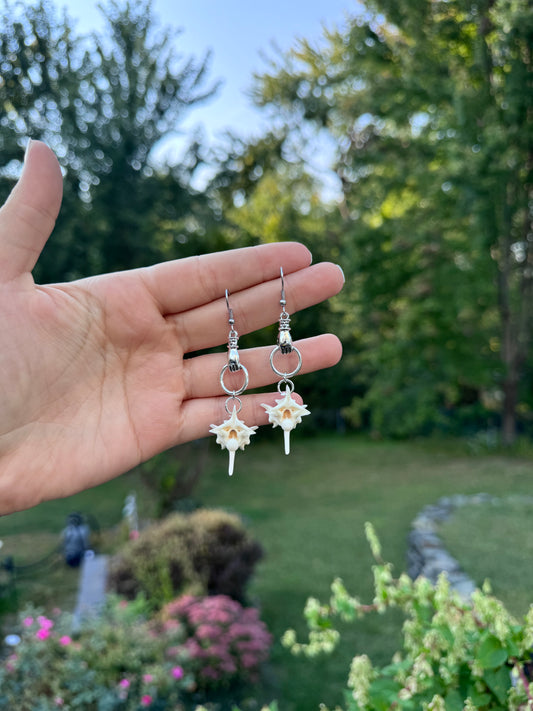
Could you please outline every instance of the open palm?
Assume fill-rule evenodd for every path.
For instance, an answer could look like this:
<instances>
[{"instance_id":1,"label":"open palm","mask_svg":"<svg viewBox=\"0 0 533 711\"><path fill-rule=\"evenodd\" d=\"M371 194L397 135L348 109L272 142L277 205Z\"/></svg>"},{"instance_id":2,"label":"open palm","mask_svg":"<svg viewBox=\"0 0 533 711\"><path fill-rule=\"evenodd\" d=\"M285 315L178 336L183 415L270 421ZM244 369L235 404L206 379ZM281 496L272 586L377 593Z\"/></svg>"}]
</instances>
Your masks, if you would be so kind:
<instances>
[{"instance_id":1,"label":"open palm","mask_svg":"<svg viewBox=\"0 0 533 711\"><path fill-rule=\"evenodd\" d=\"M3 336L0 359L0 514L20 509L50 498L65 496L117 475L170 446L206 435L210 424L223 421L225 397L219 383L220 370L227 359L226 353L202 355L184 359L185 354L226 343L228 328L224 292L229 289L238 333L246 333L273 323L279 315L279 268L283 265L290 313L323 300L341 289L342 272L332 264L311 265L308 249L296 243L282 243L168 262L148 268L99 276L65 284L38 286L30 274L54 224L61 201L62 179L56 159L44 144L33 141L27 154L23 175L0 214L0 323ZM336 336L324 335L298 343L306 372L336 363L342 350ZM267 357L271 349L252 349L240 355L249 372L251 388L275 382ZM244 395L242 417L248 424L265 424L266 414L260 403L269 400L263 395Z\"/></svg>"}]
</instances>

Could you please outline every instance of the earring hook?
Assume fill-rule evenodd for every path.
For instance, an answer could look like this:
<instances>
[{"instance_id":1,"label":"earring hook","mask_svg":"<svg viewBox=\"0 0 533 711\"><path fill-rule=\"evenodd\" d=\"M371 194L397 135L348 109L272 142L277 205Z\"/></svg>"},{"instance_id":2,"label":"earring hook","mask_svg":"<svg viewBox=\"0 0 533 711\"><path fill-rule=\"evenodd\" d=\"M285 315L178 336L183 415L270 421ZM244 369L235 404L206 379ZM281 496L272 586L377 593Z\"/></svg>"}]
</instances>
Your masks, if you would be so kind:
<instances>
[{"instance_id":1,"label":"earring hook","mask_svg":"<svg viewBox=\"0 0 533 711\"><path fill-rule=\"evenodd\" d=\"M229 292L227 288L225 291L225 296L226 304L228 312L228 320L231 326L234 324L234 317L232 308L230 307L229 300Z\"/></svg>"},{"instance_id":2,"label":"earring hook","mask_svg":"<svg viewBox=\"0 0 533 711\"><path fill-rule=\"evenodd\" d=\"M284 277L283 268L281 267L280 266L281 284L281 296L280 303L284 308L286 304Z\"/></svg>"},{"instance_id":3,"label":"earring hook","mask_svg":"<svg viewBox=\"0 0 533 711\"><path fill-rule=\"evenodd\" d=\"M228 365L230 372L235 372L244 368L240 365L238 350L238 334L234 327L234 317L233 310L230 306L229 299L229 292L226 288L225 293L226 304L228 312L228 320L230 329L228 336ZM221 378L224 372L223 369Z\"/></svg>"}]
</instances>

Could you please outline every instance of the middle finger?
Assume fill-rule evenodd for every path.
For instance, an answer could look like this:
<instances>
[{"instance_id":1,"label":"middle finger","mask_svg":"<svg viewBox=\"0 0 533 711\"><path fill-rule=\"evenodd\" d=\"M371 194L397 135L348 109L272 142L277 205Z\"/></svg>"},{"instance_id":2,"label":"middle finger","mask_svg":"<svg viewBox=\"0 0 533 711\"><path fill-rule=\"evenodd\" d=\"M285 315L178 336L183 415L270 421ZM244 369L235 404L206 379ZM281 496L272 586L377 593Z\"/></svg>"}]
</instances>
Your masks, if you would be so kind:
<instances>
[{"instance_id":1,"label":"middle finger","mask_svg":"<svg viewBox=\"0 0 533 711\"><path fill-rule=\"evenodd\" d=\"M167 316L167 320L174 325L185 353L213 347L225 343L228 335L228 315L224 298L183 313ZM274 323L279 318L280 310L281 280L268 281L229 296L230 305L234 313L235 323L234 327L240 335L254 331ZM298 271L285 277L285 287L288 313L290 314L318 303L338 293L343 286L343 277L339 267L330 263L321 263Z\"/></svg>"}]
</instances>

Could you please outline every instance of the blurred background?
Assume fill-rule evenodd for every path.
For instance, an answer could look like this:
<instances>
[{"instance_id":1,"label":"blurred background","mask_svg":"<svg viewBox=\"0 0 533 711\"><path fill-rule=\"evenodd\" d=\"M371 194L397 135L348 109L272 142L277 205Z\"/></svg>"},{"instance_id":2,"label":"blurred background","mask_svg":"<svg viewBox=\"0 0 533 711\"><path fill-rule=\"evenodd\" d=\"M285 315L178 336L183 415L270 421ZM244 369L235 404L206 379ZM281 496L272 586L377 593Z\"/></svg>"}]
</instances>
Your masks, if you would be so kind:
<instances>
[{"instance_id":1,"label":"blurred background","mask_svg":"<svg viewBox=\"0 0 533 711\"><path fill-rule=\"evenodd\" d=\"M225 8L206 2L187 7L161 0L159 4L112 2L98 8L91 2L66 5L5 3L1 50L0 191L5 198L19 171L27 137L46 139L65 168L65 199L57 229L36 270L38 281L57 281L240 245L287 239L303 240L319 258L341 263L348 281L342 296L298 323L301 335L326 325L342 337L346 352L343 365L320 377L344 422L380 436L491 431L507 445L532 427L531 296L531 123L530 8L523 2L493 12L476 3L359 4L318 2L250 8L236 1Z\"/></svg>"},{"instance_id":2,"label":"blurred background","mask_svg":"<svg viewBox=\"0 0 533 711\"><path fill-rule=\"evenodd\" d=\"M303 422L293 461L264 468L278 440L268 441L242 456L246 473L227 490L214 447L204 453L200 472L196 450L159 457L121 482L100 516L110 529L130 488L147 489L145 519L163 516L185 500L231 508L246 516L268 553L254 588L272 628L280 633L295 620L313 586L325 589L335 573L359 582L370 559L361 550L365 516L381 524L395 564L403 566L409 522L421 507L450 492L528 493L533 427L533 191L533 9L528 1L425 0L323 1L281 3L138 1L30 3L2 0L0 19L0 199L6 198L17 177L28 137L45 140L57 154L64 172L64 202L57 226L34 272L37 282L60 281L213 251L282 240L300 240L312 250L315 261L330 260L342 265L347 282L340 296L294 317L293 332L297 338L333 330L344 342L344 358L334 369L300 378L297 388L314 414ZM277 647L277 688L288 709L314 709L321 700L337 704L341 673L333 670L327 683L314 674L315 690L302 700L290 685L292 659ZM25 528L55 530L71 503L52 503ZM273 343L274 329L242 339L241 346ZM504 546L528 524L522 520L516 533L496 531ZM20 525L10 516L0 529L7 537ZM391 650L364 632L379 657ZM90 507L99 508L98 495L90 493ZM299 564L302 542L311 547Z\"/></svg>"}]
</instances>

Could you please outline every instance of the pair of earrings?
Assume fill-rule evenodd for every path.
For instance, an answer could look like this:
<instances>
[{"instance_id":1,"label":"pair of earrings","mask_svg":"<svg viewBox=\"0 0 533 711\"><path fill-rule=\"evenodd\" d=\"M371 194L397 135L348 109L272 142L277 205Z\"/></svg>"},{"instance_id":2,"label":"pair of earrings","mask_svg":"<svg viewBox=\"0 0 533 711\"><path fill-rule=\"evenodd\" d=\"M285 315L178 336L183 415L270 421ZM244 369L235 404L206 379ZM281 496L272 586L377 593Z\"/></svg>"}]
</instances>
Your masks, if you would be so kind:
<instances>
[{"instance_id":1,"label":"pair of earrings","mask_svg":"<svg viewBox=\"0 0 533 711\"><path fill-rule=\"evenodd\" d=\"M291 379L299 372L302 366L302 356L297 347L293 345L290 330L290 317L286 310L286 304L283 269L280 267L281 279L281 296L280 303L282 310L279 319L279 329L277 343L270 355L270 365L274 373L282 379L277 384L278 393L283 396L273 406L262 404L269 417L269 422L275 427L279 425L284 432L284 442L285 454L290 454L290 432L300 423L303 416L311 414L305 405L300 405L293 399L294 385ZM240 361L238 351L238 334L234 327L234 315L229 303L229 294L226 289L226 302L228 313L229 330L228 343L228 361L221 370L220 380L221 387L228 396L224 407L229 417L220 425L211 425L210 433L217 435L216 442L229 451L229 460L228 475L233 474L236 449L243 449L250 442L250 438L255 432L257 426L249 427L237 417L243 405L239 396L248 388L249 376L247 369ZM297 354L298 361L296 367L290 372L282 372L276 366L274 362L276 354L287 355L293 352ZM226 385L224 379L226 372L242 372L243 382L239 388L231 390Z\"/></svg>"}]
</instances>

